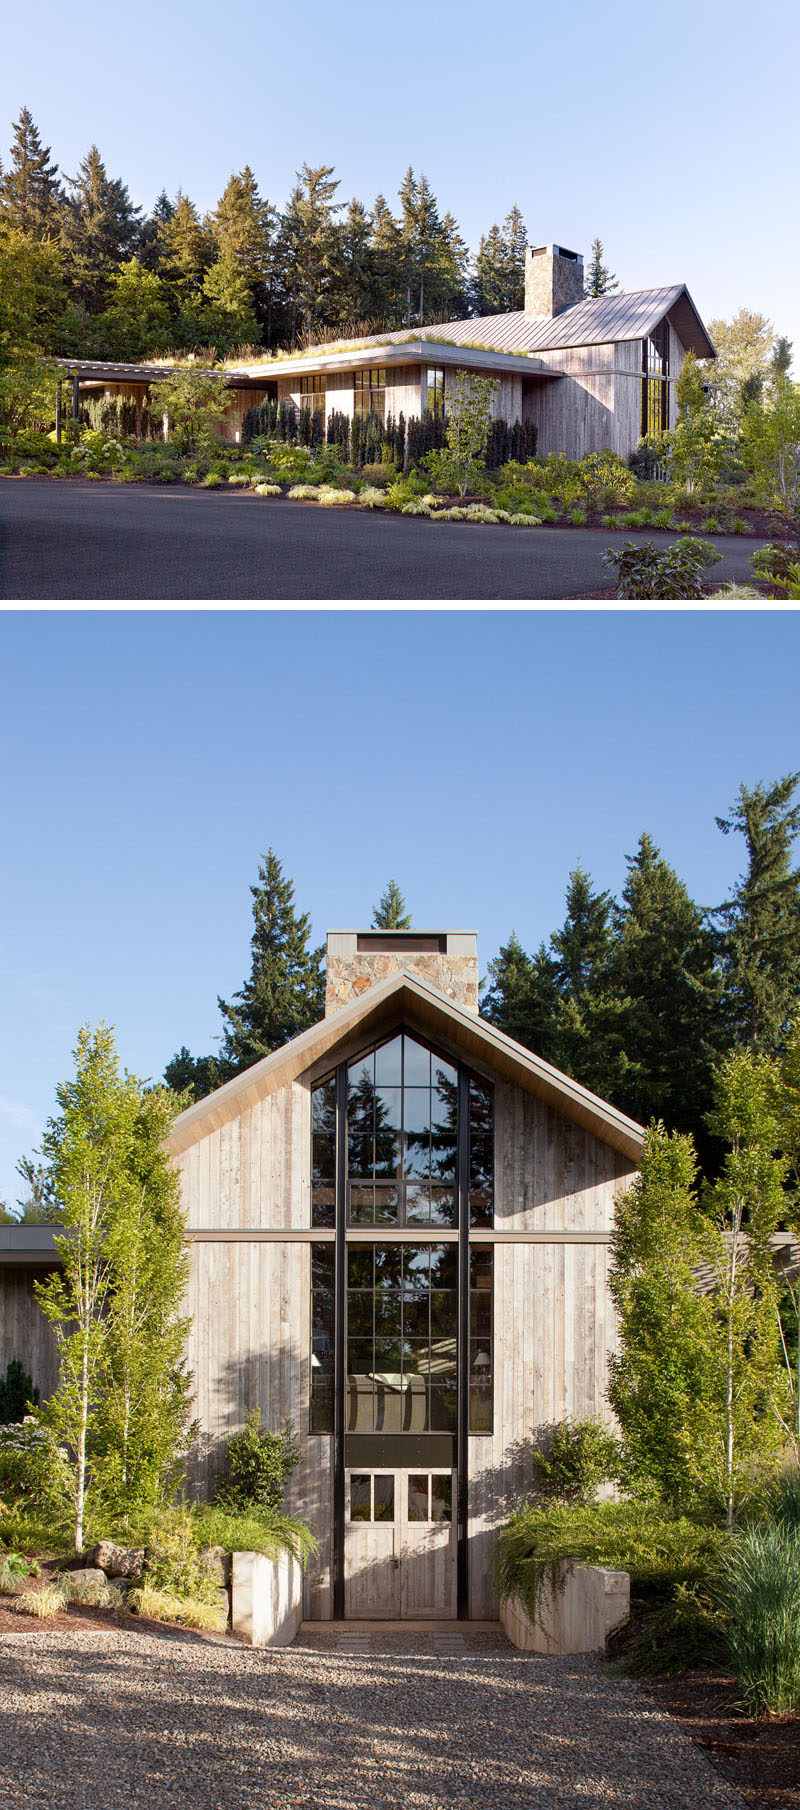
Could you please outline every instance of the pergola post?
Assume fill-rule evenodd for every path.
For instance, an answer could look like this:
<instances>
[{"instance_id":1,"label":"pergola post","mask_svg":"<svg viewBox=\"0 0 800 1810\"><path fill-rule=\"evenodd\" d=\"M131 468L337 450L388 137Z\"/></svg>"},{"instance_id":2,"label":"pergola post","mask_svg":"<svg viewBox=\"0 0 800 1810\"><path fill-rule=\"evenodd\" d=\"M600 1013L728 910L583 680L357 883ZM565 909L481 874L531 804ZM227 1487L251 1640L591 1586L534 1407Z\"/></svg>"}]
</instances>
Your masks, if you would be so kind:
<instances>
[{"instance_id":1,"label":"pergola post","mask_svg":"<svg viewBox=\"0 0 800 1810\"><path fill-rule=\"evenodd\" d=\"M76 372L73 376L72 407L72 418L75 423L79 418L80 396L80 379Z\"/></svg>"},{"instance_id":2,"label":"pergola post","mask_svg":"<svg viewBox=\"0 0 800 1810\"><path fill-rule=\"evenodd\" d=\"M60 448L62 441L62 378L57 379L56 398L56 412L55 421L56 443Z\"/></svg>"}]
</instances>

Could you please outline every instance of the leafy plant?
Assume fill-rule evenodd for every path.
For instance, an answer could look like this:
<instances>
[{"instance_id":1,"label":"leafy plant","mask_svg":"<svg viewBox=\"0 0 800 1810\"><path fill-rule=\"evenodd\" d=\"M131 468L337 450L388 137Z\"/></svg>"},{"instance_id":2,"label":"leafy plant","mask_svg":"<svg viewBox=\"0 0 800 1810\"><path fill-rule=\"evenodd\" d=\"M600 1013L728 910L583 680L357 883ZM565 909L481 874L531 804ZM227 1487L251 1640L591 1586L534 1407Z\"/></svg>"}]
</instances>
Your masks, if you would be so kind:
<instances>
[{"instance_id":1,"label":"leafy plant","mask_svg":"<svg viewBox=\"0 0 800 1810\"><path fill-rule=\"evenodd\" d=\"M28 1576L40 1576L40 1567L36 1559L29 1559L14 1550L4 1552L0 1551L0 1593L10 1592Z\"/></svg>"},{"instance_id":2,"label":"leafy plant","mask_svg":"<svg viewBox=\"0 0 800 1810\"><path fill-rule=\"evenodd\" d=\"M60 1584L47 1584L40 1590L26 1591L15 1598L13 1607L20 1613L28 1614L40 1620L49 1619L64 1611L66 1604L65 1596Z\"/></svg>"},{"instance_id":3,"label":"leafy plant","mask_svg":"<svg viewBox=\"0 0 800 1810\"><path fill-rule=\"evenodd\" d=\"M619 1441L607 1424L595 1419L578 1420L569 1418L540 1428L532 1455L538 1491L556 1501L571 1505L588 1505L602 1485L617 1480L620 1466Z\"/></svg>"},{"instance_id":4,"label":"leafy plant","mask_svg":"<svg viewBox=\"0 0 800 1810\"><path fill-rule=\"evenodd\" d=\"M317 1550L317 1543L306 1523L299 1518L287 1515L282 1511L262 1506L246 1509L231 1509L218 1502L196 1506L192 1512L199 1547L218 1546L227 1551L243 1550L263 1552L267 1557L276 1558L286 1551L304 1564L310 1554Z\"/></svg>"},{"instance_id":5,"label":"leafy plant","mask_svg":"<svg viewBox=\"0 0 800 1810\"><path fill-rule=\"evenodd\" d=\"M217 1583L210 1561L199 1549L197 1524L190 1512L178 1510L161 1515L146 1549L143 1577L143 1583L150 1589L167 1591L175 1595L212 1603L216 1601Z\"/></svg>"},{"instance_id":6,"label":"leafy plant","mask_svg":"<svg viewBox=\"0 0 800 1810\"><path fill-rule=\"evenodd\" d=\"M73 1602L83 1606L108 1608L118 1606L121 1600L121 1593L119 1589L109 1584L104 1577L83 1576L66 1571L61 1574L60 1586L65 1604Z\"/></svg>"},{"instance_id":7,"label":"leafy plant","mask_svg":"<svg viewBox=\"0 0 800 1810\"><path fill-rule=\"evenodd\" d=\"M682 539L667 549L659 550L651 540L638 545L627 540L621 548L609 548L603 558L604 565L616 567L617 575L616 595L623 599L698 599L703 597L702 573L705 567L719 561L720 555L712 544L693 536Z\"/></svg>"},{"instance_id":8,"label":"leafy plant","mask_svg":"<svg viewBox=\"0 0 800 1810\"><path fill-rule=\"evenodd\" d=\"M243 1509L261 1506L276 1511L282 1509L286 1488L290 1478L300 1461L300 1448L292 1422L287 1419L277 1433L261 1427L260 1411L257 1407L249 1413L244 1427L229 1439L224 1473L217 1486L216 1501L232 1508Z\"/></svg>"},{"instance_id":9,"label":"leafy plant","mask_svg":"<svg viewBox=\"0 0 800 1810\"><path fill-rule=\"evenodd\" d=\"M615 504L624 504L632 497L635 487L635 478L633 473L616 454L607 448L600 452L589 454L579 462L579 475L588 510L596 512L606 509Z\"/></svg>"},{"instance_id":10,"label":"leafy plant","mask_svg":"<svg viewBox=\"0 0 800 1810\"><path fill-rule=\"evenodd\" d=\"M144 1583L129 1592L126 1604L139 1615L208 1632L223 1632L227 1624L227 1610L219 1599L219 1593L214 1601L201 1597L177 1593L163 1588L158 1588L148 1583Z\"/></svg>"}]
</instances>

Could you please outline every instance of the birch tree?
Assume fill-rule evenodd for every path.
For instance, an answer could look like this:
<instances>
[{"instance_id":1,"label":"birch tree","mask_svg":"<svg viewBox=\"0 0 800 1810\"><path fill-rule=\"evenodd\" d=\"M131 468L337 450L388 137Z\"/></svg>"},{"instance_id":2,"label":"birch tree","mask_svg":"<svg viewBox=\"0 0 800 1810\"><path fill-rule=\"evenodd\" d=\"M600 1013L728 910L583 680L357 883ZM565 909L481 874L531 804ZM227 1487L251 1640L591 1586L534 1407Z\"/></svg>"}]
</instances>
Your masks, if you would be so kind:
<instances>
[{"instance_id":1,"label":"birch tree","mask_svg":"<svg viewBox=\"0 0 800 1810\"><path fill-rule=\"evenodd\" d=\"M34 1286L39 1305L54 1331L59 1361L59 1386L42 1413L67 1455L75 1552L83 1548L90 1451L105 1375L108 1333L106 1310L112 1273L108 1231L128 1184L127 1165L137 1104L137 1091L129 1077L120 1077L112 1032L102 1025L92 1033L87 1025L80 1030L75 1051L76 1077L60 1085L56 1095L61 1115L49 1122L42 1141L43 1152L51 1167L54 1193L60 1204L63 1232L54 1241L62 1268Z\"/></svg>"}]
</instances>

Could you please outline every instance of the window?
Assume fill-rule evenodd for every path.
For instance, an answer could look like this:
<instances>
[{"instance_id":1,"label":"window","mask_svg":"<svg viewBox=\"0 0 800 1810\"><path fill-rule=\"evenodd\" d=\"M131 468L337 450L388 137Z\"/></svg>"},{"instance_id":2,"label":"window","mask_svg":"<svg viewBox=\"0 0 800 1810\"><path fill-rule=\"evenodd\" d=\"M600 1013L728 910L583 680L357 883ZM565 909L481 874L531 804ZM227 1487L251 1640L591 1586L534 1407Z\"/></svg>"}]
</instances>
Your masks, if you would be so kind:
<instances>
[{"instance_id":1,"label":"window","mask_svg":"<svg viewBox=\"0 0 800 1810\"><path fill-rule=\"evenodd\" d=\"M443 368L428 367L427 372L427 408L430 413L437 416L443 416L444 412L445 378Z\"/></svg>"},{"instance_id":2,"label":"window","mask_svg":"<svg viewBox=\"0 0 800 1810\"><path fill-rule=\"evenodd\" d=\"M335 1250L332 1244L313 1245L311 1252L311 1380L309 1430L313 1433L330 1433L334 1426L334 1338L335 1316Z\"/></svg>"},{"instance_id":3,"label":"window","mask_svg":"<svg viewBox=\"0 0 800 1810\"><path fill-rule=\"evenodd\" d=\"M469 1305L470 1340L469 1357L469 1430L471 1434L488 1434L493 1430L493 1250L490 1245L471 1249L469 1258L470 1282Z\"/></svg>"},{"instance_id":4,"label":"window","mask_svg":"<svg viewBox=\"0 0 800 1810\"><path fill-rule=\"evenodd\" d=\"M457 1389L457 1245L359 1244L347 1248L347 1390L346 1429L352 1433L414 1433L455 1430Z\"/></svg>"},{"instance_id":5,"label":"window","mask_svg":"<svg viewBox=\"0 0 800 1810\"><path fill-rule=\"evenodd\" d=\"M333 1227L335 1223L336 1133L336 1079L331 1077L312 1090L312 1226Z\"/></svg>"},{"instance_id":6,"label":"window","mask_svg":"<svg viewBox=\"0 0 800 1810\"><path fill-rule=\"evenodd\" d=\"M350 1475L350 1521L394 1522L394 1476L389 1474L374 1473L368 1474Z\"/></svg>"},{"instance_id":7,"label":"window","mask_svg":"<svg viewBox=\"0 0 800 1810\"><path fill-rule=\"evenodd\" d=\"M472 1076L469 1082L469 1222L471 1227L491 1227L493 1223L494 1142L494 1103L492 1086Z\"/></svg>"},{"instance_id":8,"label":"window","mask_svg":"<svg viewBox=\"0 0 800 1810\"><path fill-rule=\"evenodd\" d=\"M315 374L308 376L302 376L300 380L300 393L301 407L309 410L312 414L317 411L321 411L325 416L326 406L326 398L325 377L321 374Z\"/></svg>"},{"instance_id":9,"label":"window","mask_svg":"<svg viewBox=\"0 0 800 1810\"><path fill-rule=\"evenodd\" d=\"M365 415L371 413L377 414L381 421L385 420L386 368L378 369L365 369L354 372L354 413Z\"/></svg>"},{"instance_id":10,"label":"window","mask_svg":"<svg viewBox=\"0 0 800 1810\"><path fill-rule=\"evenodd\" d=\"M408 1522L440 1523L452 1521L452 1480L451 1473L408 1475Z\"/></svg>"},{"instance_id":11,"label":"window","mask_svg":"<svg viewBox=\"0 0 800 1810\"><path fill-rule=\"evenodd\" d=\"M348 1219L351 1224L457 1225L456 1171L458 1107L458 1070L404 1033L349 1065L347 1077L348 1169Z\"/></svg>"},{"instance_id":12,"label":"window","mask_svg":"<svg viewBox=\"0 0 800 1810\"><path fill-rule=\"evenodd\" d=\"M641 431L642 435L658 436L667 430L669 423L669 325L664 319L642 343L642 382Z\"/></svg>"}]
</instances>

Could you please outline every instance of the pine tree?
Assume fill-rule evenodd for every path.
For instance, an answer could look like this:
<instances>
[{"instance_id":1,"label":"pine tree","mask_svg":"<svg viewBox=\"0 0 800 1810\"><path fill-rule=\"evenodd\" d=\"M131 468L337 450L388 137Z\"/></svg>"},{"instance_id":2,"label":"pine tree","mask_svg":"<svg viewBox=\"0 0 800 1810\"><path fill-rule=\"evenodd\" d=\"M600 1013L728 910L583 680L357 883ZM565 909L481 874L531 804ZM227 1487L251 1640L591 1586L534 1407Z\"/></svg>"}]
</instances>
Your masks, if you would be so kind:
<instances>
[{"instance_id":1,"label":"pine tree","mask_svg":"<svg viewBox=\"0 0 800 1810\"><path fill-rule=\"evenodd\" d=\"M236 343L257 343L259 338L259 325L255 316L252 290L241 266L229 252L212 263L203 281L203 295L206 306L204 316L208 333L215 338L219 337L226 346Z\"/></svg>"},{"instance_id":2,"label":"pine tree","mask_svg":"<svg viewBox=\"0 0 800 1810\"><path fill-rule=\"evenodd\" d=\"M7 225L35 240L56 238L58 232L63 198L61 187L57 179L58 166L50 161L50 147L43 147L38 130L28 109L23 107L15 127L9 168L0 174L0 216Z\"/></svg>"},{"instance_id":3,"label":"pine tree","mask_svg":"<svg viewBox=\"0 0 800 1810\"><path fill-rule=\"evenodd\" d=\"M254 309L257 321L266 322L270 311L275 280L275 233L277 221L276 210L261 196L253 170L246 165L242 171L231 175L215 210L209 215L206 225L212 237L216 255L215 267L232 274L235 269L247 290L248 300L231 309L228 304L220 304L224 311L252 317ZM233 278L229 273L225 280L229 291ZM257 332L249 336L257 340L260 336Z\"/></svg>"},{"instance_id":4,"label":"pine tree","mask_svg":"<svg viewBox=\"0 0 800 1810\"><path fill-rule=\"evenodd\" d=\"M230 1069L219 1056L193 1057L185 1044L171 1059L164 1069L164 1082L173 1094L180 1098L182 1105L187 1105L206 1097L230 1078Z\"/></svg>"},{"instance_id":5,"label":"pine tree","mask_svg":"<svg viewBox=\"0 0 800 1810\"><path fill-rule=\"evenodd\" d=\"M139 210L131 204L127 188L121 180L110 178L96 146L92 146L80 165L77 176L71 181L71 191L64 211L62 237L70 286L75 299L91 312L98 312L104 303L109 277L136 250L140 227Z\"/></svg>"},{"instance_id":6,"label":"pine tree","mask_svg":"<svg viewBox=\"0 0 800 1810\"><path fill-rule=\"evenodd\" d=\"M356 327L381 312L381 287L377 258L372 235L372 220L361 202L353 198L348 205L340 230L340 273L338 287L338 318L344 330Z\"/></svg>"},{"instance_id":7,"label":"pine tree","mask_svg":"<svg viewBox=\"0 0 800 1810\"><path fill-rule=\"evenodd\" d=\"M592 243L591 260L586 273L584 283L584 293L587 298L596 298L619 289L618 280L603 262L603 245L601 239L597 238Z\"/></svg>"},{"instance_id":8,"label":"pine tree","mask_svg":"<svg viewBox=\"0 0 800 1810\"><path fill-rule=\"evenodd\" d=\"M400 228L383 195L378 194L371 213L371 237L380 302L380 311L386 321L396 325L402 321L405 302L404 278L402 267L402 244Z\"/></svg>"},{"instance_id":9,"label":"pine tree","mask_svg":"<svg viewBox=\"0 0 800 1810\"><path fill-rule=\"evenodd\" d=\"M142 222L139 232L138 252L142 262L148 270L160 269L162 242L161 238L163 231L175 215L175 206L163 188L156 200L151 214Z\"/></svg>"},{"instance_id":10,"label":"pine tree","mask_svg":"<svg viewBox=\"0 0 800 1810\"><path fill-rule=\"evenodd\" d=\"M324 978L321 969L324 948L309 950L310 916L294 911L294 884L284 875L281 863L271 847L259 868L257 885L251 887L254 924L251 975L230 1003L218 1000L226 1024L223 1056L235 1074L263 1058L317 1021L323 1012Z\"/></svg>"},{"instance_id":11,"label":"pine tree","mask_svg":"<svg viewBox=\"0 0 800 1810\"><path fill-rule=\"evenodd\" d=\"M372 924L374 928L407 930L411 927L411 914L405 914L405 900L396 880L390 879L374 910Z\"/></svg>"},{"instance_id":12,"label":"pine tree","mask_svg":"<svg viewBox=\"0 0 800 1810\"><path fill-rule=\"evenodd\" d=\"M177 306L183 308L199 299L205 274L214 260L214 243L211 235L201 222L196 208L188 196L178 190L175 203L168 217L160 221L156 244L159 272Z\"/></svg>"},{"instance_id":13,"label":"pine tree","mask_svg":"<svg viewBox=\"0 0 800 1810\"><path fill-rule=\"evenodd\" d=\"M773 1054L780 1052L789 1022L797 1010L800 997L800 869L791 867L792 843L800 832L800 803L792 803L800 778L800 772L792 772L770 785L760 783L751 789L742 784L729 816L715 819L723 833L744 835L748 865L727 902L712 913L721 926L721 952L725 983L725 1004L732 1035L736 1042Z\"/></svg>"},{"instance_id":14,"label":"pine tree","mask_svg":"<svg viewBox=\"0 0 800 1810\"><path fill-rule=\"evenodd\" d=\"M719 982L715 965L715 940L684 885L645 832L629 865L607 970L604 1001L595 1009L596 1032L608 1051L607 1093L616 1104L646 1125L651 1118L662 1119L670 1128L702 1134L705 1116L710 1106L712 1068L720 1046Z\"/></svg>"},{"instance_id":15,"label":"pine tree","mask_svg":"<svg viewBox=\"0 0 800 1810\"><path fill-rule=\"evenodd\" d=\"M113 355L121 359L137 361L162 351L170 339L169 327L170 319L164 287L158 274L146 268L138 258L131 258L111 273L108 286L108 299L102 316Z\"/></svg>"}]
</instances>

